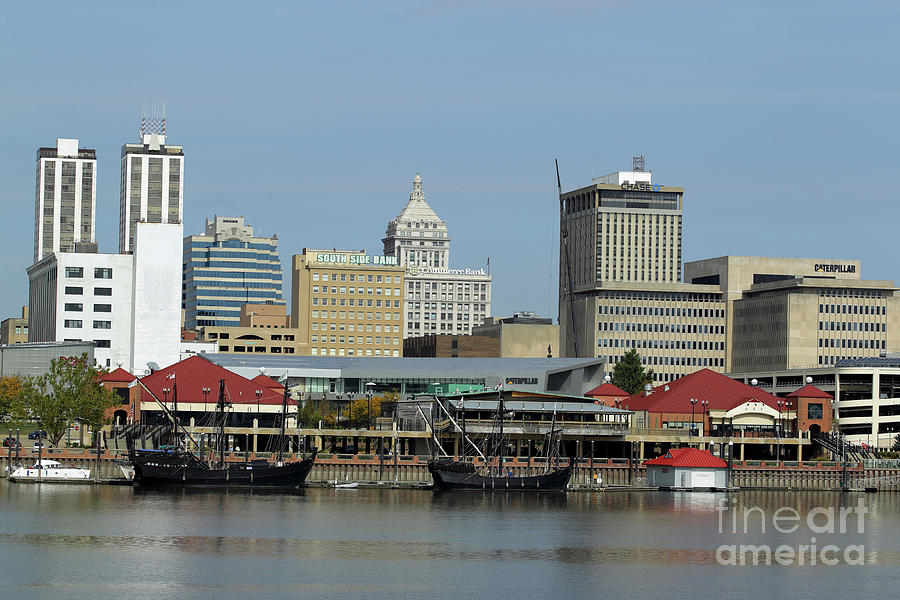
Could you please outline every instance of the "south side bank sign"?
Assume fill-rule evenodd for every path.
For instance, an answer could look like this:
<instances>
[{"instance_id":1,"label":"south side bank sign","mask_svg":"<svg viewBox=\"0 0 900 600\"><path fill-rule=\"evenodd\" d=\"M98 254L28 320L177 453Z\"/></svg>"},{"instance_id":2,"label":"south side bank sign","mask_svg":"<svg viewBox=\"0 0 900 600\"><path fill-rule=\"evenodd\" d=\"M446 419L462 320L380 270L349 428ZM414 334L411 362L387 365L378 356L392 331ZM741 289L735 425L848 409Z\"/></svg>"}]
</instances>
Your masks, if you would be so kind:
<instances>
[{"instance_id":1,"label":"south side bank sign","mask_svg":"<svg viewBox=\"0 0 900 600\"><path fill-rule=\"evenodd\" d=\"M397 257L359 254L325 253L318 253L316 256L316 263L350 264L357 266L397 266Z\"/></svg>"}]
</instances>

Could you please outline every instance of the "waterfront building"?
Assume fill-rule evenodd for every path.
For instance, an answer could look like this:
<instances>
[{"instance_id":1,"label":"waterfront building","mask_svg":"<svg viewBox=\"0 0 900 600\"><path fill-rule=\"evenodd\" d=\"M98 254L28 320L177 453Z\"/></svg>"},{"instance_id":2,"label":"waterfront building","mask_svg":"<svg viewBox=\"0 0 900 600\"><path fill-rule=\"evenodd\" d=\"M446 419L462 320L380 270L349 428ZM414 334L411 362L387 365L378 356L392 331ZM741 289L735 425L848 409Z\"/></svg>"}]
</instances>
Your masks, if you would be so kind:
<instances>
[{"instance_id":1,"label":"waterfront building","mask_svg":"<svg viewBox=\"0 0 900 600\"><path fill-rule=\"evenodd\" d=\"M385 256L396 257L398 265L406 268L405 308L405 337L415 337L434 333L469 334L474 325L480 324L491 312L491 276L482 268L450 268L450 239L446 223L438 217L426 200L421 177L417 174L414 179L409 201L402 211L388 223L383 243Z\"/></svg>"},{"instance_id":2,"label":"waterfront building","mask_svg":"<svg viewBox=\"0 0 900 600\"><path fill-rule=\"evenodd\" d=\"M349 400L349 393L358 397L366 393L366 383L373 383L372 391L379 393L395 391L402 396L439 391L446 393L455 386L476 386L489 389L502 386L524 391L555 393L578 396L602 383L604 374L604 362L597 359L560 359L450 358L394 358L255 355L251 357L219 353L205 358L246 377L254 377L262 366L268 375L279 380L285 376L294 394L326 394L330 400L340 394L342 399Z\"/></svg>"},{"instance_id":3,"label":"waterfront building","mask_svg":"<svg viewBox=\"0 0 900 600\"><path fill-rule=\"evenodd\" d=\"M802 460L803 456L811 456L810 434L831 431L832 423L830 408L807 389L790 401L779 398L760 387L750 385L708 369L703 369L656 387L649 386L644 392L633 395L621 404L634 412L630 440L640 445L639 456L643 459L646 449L666 444L684 444L702 447L717 446L721 455L729 441L735 446L735 459L745 460L747 451L754 458L786 458Z\"/></svg>"},{"instance_id":4,"label":"waterfront building","mask_svg":"<svg viewBox=\"0 0 900 600\"><path fill-rule=\"evenodd\" d=\"M900 433L900 355L889 355L885 357L850 359L839 360L832 365L810 366L768 371L758 370L729 373L730 376L746 383L755 381L758 387L782 398L808 381L833 398L835 430L841 433L849 442L882 450L891 450L896 436ZM825 400L823 409L828 411L830 402Z\"/></svg>"},{"instance_id":5,"label":"waterfront building","mask_svg":"<svg viewBox=\"0 0 900 600\"><path fill-rule=\"evenodd\" d=\"M395 256L368 255L364 250L317 250L304 248L302 254L292 256L292 300L291 323L300 333L297 342L313 356L350 356L398 357L402 354L404 270Z\"/></svg>"},{"instance_id":6,"label":"waterfront building","mask_svg":"<svg viewBox=\"0 0 900 600\"><path fill-rule=\"evenodd\" d=\"M724 256L685 263L685 279L691 283L718 286L725 299L726 325L725 361L728 372L779 371L802 367L833 365L841 360L879 356L900 347L900 300L893 282L860 279L861 265L858 260Z\"/></svg>"},{"instance_id":7,"label":"waterfront building","mask_svg":"<svg viewBox=\"0 0 900 600\"><path fill-rule=\"evenodd\" d=\"M28 340L28 306L23 306L20 318L11 317L4 320L0 324L0 345L26 343Z\"/></svg>"},{"instance_id":8,"label":"waterfront building","mask_svg":"<svg viewBox=\"0 0 900 600\"><path fill-rule=\"evenodd\" d=\"M53 253L27 269L29 280L29 342L88 341L94 344L93 358L99 366L109 367L121 361L134 372L144 373L149 363L168 364L176 362L179 356L181 309L180 253L181 224L139 223L132 254L82 253Z\"/></svg>"},{"instance_id":9,"label":"waterfront building","mask_svg":"<svg viewBox=\"0 0 900 600\"><path fill-rule=\"evenodd\" d=\"M647 482L649 486L657 486L664 489L726 489L728 485L728 464L720 458L714 456L708 451L695 448L671 449L662 456L648 460L644 464L646 468Z\"/></svg>"},{"instance_id":10,"label":"waterfront building","mask_svg":"<svg viewBox=\"0 0 900 600\"><path fill-rule=\"evenodd\" d=\"M629 398L630 394L609 382L611 376L607 375L606 380L603 384L585 393L586 397L592 398L597 402L609 406L617 407L621 406L623 402Z\"/></svg>"},{"instance_id":11,"label":"waterfront building","mask_svg":"<svg viewBox=\"0 0 900 600\"><path fill-rule=\"evenodd\" d=\"M37 150L35 183L34 264L55 252L73 252L82 244L95 244L96 170L97 158L95 149L79 148L78 139L58 138L56 147L42 147Z\"/></svg>"},{"instance_id":12,"label":"waterfront building","mask_svg":"<svg viewBox=\"0 0 900 600\"><path fill-rule=\"evenodd\" d=\"M220 327L239 326L241 307L246 304L265 304L284 307L285 303L282 293L282 272L278 252L278 237L255 236L252 227L244 223L243 217L215 217L211 220L206 219L205 234L185 236L183 251L183 307L185 311L185 328L192 329L208 326Z\"/></svg>"},{"instance_id":13,"label":"waterfront building","mask_svg":"<svg viewBox=\"0 0 900 600\"><path fill-rule=\"evenodd\" d=\"M266 304L246 304L240 307L240 320L238 326L199 326L200 340L217 344L217 352L243 354L309 354L308 344L300 344L300 330L290 326L290 318L286 313L286 305Z\"/></svg>"},{"instance_id":14,"label":"waterfront building","mask_svg":"<svg viewBox=\"0 0 900 600\"><path fill-rule=\"evenodd\" d=\"M119 242L119 252L126 253L133 251L135 228L137 222L182 224L183 209L184 155L182 146L167 144L164 119L152 119L150 123L142 121L139 143L123 145L121 151L121 168Z\"/></svg>"}]
</instances>

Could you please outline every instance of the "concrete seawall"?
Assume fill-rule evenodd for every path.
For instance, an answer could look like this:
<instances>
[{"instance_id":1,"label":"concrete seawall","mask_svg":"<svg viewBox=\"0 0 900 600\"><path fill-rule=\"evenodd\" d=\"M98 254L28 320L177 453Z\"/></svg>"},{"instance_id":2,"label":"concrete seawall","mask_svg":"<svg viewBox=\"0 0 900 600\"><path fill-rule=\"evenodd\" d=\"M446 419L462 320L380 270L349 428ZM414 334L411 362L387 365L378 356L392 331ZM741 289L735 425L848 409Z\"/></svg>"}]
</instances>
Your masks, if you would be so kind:
<instances>
[{"instance_id":1,"label":"concrete seawall","mask_svg":"<svg viewBox=\"0 0 900 600\"><path fill-rule=\"evenodd\" d=\"M841 490L845 477L848 489L874 488L880 491L900 492L900 469L864 469L858 463L847 467L846 477L842 467L833 463L771 463L747 461L734 463L732 485L744 489L779 490ZM310 485L325 485L348 482L376 485L420 487L430 486L431 478L427 468L428 456L396 456L320 454L307 481ZM571 461L574 472L570 485L575 489L597 489L595 477L599 475L602 487L646 487L645 467L637 464L630 465L627 459L580 459ZM125 457L125 453L102 452L98 462L96 454L90 454L85 450L54 451L42 456L68 465L91 468L93 476L108 479L122 478L122 472L112 460L118 457ZM543 459L511 458L504 461L504 468L516 475L536 475L547 466ZM271 458L267 453L229 455L229 461L238 462L251 458ZM33 464L38 455L28 450L20 453L19 462L25 465ZM17 463L13 453L12 461L6 452L0 455L0 465L5 475L7 466ZM559 465L569 465L569 459L561 459Z\"/></svg>"}]
</instances>

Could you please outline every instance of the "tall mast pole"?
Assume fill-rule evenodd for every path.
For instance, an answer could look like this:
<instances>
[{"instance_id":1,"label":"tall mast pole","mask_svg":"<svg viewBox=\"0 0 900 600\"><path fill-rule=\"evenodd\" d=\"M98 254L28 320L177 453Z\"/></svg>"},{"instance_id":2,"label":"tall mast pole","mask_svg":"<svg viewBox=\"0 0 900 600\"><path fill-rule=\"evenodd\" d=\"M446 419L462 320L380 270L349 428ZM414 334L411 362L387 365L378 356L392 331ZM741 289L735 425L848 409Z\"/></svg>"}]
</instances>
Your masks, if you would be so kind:
<instances>
[{"instance_id":1,"label":"tall mast pole","mask_svg":"<svg viewBox=\"0 0 900 600\"><path fill-rule=\"evenodd\" d=\"M498 453L498 465L502 475L503 470L503 457L504 453L503 428L504 415L503 402L503 389L501 384L498 394L498 406L499 428Z\"/></svg>"},{"instance_id":2,"label":"tall mast pole","mask_svg":"<svg viewBox=\"0 0 900 600\"><path fill-rule=\"evenodd\" d=\"M558 165L558 160L555 160L558 189L558 197L560 209L560 222L564 225L561 233L565 256L565 265L568 288L567 292L571 317L574 351L575 357L579 357L578 350L578 333L576 323L573 278L571 267L569 248L569 229L568 222L565 215L565 208L562 196L561 183Z\"/></svg>"},{"instance_id":3,"label":"tall mast pole","mask_svg":"<svg viewBox=\"0 0 900 600\"><path fill-rule=\"evenodd\" d=\"M464 399L465 398L461 397L459 402L458 409L461 415L461 430L462 438L461 442L462 448L462 461L466 463L466 427L465 418Z\"/></svg>"},{"instance_id":4,"label":"tall mast pole","mask_svg":"<svg viewBox=\"0 0 900 600\"><path fill-rule=\"evenodd\" d=\"M224 469L225 463L225 441L224 437L225 433L225 406L226 402L225 397L225 380L223 377L220 381L219 394L217 404L217 410L219 413L219 425L218 429L219 455L220 466Z\"/></svg>"},{"instance_id":5,"label":"tall mast pole","mask_svg":"<svg viewBox=\"0 0 900 600\"><path fill-rule=\"evenodd\" d=\"M278 442L278 453L277 460L280 465L283 459L283 453L285 442L285 430L286 410L288 399L289 389L285 380L284 392L282 402L281 413L280 434Z\"/></svg>"}]
</instances>

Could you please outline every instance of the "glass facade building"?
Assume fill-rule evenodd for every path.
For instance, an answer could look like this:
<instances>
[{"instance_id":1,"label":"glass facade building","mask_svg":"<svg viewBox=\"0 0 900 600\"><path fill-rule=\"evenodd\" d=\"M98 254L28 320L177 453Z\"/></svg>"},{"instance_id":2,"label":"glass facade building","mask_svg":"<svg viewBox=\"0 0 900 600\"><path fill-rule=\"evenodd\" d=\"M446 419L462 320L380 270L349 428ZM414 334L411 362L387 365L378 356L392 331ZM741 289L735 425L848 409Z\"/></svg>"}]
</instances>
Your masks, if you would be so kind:
<instances>
[{"instance_id":1,"label":"glass facade building","mask_svg":"<svg viewBox=\"0 0 900 600\"><path fill-rule=\"evenodd\" d=\"M184 237L183 263L182 307L185 311L185 328L192 329L208 326L223 327L239 325L242 304L269 304L284 305L282 281L282 267L278 256L277 237L257 237L253 235L253 228L244 224L243 218L225 218L216 216L213 220L206 220L206 234Z\"/></svg>"}]
</instances>

